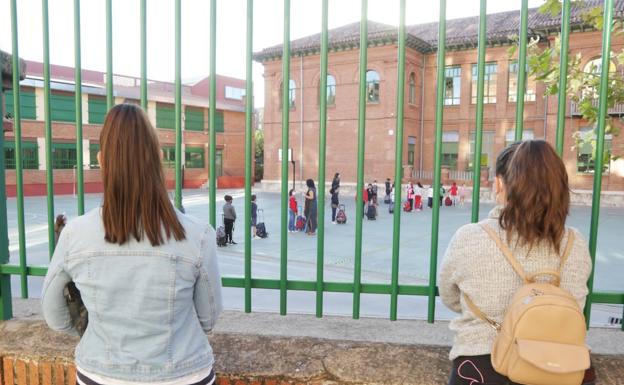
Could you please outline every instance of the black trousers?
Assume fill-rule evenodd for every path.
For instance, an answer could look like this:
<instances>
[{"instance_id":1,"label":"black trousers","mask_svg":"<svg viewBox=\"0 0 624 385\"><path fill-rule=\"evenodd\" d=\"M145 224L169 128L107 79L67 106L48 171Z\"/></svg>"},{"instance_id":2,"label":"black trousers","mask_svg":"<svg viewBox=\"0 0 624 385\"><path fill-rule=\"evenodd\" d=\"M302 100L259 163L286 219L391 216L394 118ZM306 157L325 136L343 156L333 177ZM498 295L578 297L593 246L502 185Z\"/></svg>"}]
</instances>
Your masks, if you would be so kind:
<instances>
[{"instance_id":1,"label":"black trousers","mask_svg":"<svg viewBox=\"0 0 624 385\"><path fill-rule=\"evenodd\" d=\"M448 385L521 385L510 381L507 377L496 372L492 366L490 355L480 355L478 356L461 356L456 358L453 362L452 369ZM591 367L586 372L583 380L582 385L594 385L596 380L595 369Z\"/></svg>"},{"instance_id":2,"label":"black trousers","mask_svg":"<svg viewBox=\"0 0 624 385\"><path fill-rule=\"evenodd\" d=\"M228 242L232 242L233 240L233 228L235 220L225 218L224 220L224 224L226 236L226 241Z\"/></svg>"}]
</instances>

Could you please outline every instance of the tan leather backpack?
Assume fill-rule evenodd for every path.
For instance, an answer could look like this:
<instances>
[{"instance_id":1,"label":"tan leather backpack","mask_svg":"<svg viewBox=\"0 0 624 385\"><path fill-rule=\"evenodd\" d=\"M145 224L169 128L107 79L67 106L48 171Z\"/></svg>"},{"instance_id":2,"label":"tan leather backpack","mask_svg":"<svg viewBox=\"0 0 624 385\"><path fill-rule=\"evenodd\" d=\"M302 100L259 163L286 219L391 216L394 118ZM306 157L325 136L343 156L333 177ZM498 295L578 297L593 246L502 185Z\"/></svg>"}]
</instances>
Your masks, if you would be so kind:
<instances>
[{"instance_id":1,"label":"tan leather backpack","mask_svg":"<svg viewBox=\"0 0 624 385\"><path fill-rule=\"evenodd\" d=\"M522 278L524 283L516 292L506 311L502 324L488 317L464 294L465 303L475 315L492 326L498 333L492 348L491 359L494 369L514 382L529 385L578 385L582 383L584 372L590 365L589 351L585 343L586 326L584 316L576 301L571 294L559 287L562 269L574 242L574 233L569 231L568 241L561 258L559 270L544 270L531 274L526 273L509 249L491 227L481 224L483 228L496 243L518 275ZM554 279L550 283L538 283L535 279L539 276L549 276Z\"/></svg>"}]
</instances>

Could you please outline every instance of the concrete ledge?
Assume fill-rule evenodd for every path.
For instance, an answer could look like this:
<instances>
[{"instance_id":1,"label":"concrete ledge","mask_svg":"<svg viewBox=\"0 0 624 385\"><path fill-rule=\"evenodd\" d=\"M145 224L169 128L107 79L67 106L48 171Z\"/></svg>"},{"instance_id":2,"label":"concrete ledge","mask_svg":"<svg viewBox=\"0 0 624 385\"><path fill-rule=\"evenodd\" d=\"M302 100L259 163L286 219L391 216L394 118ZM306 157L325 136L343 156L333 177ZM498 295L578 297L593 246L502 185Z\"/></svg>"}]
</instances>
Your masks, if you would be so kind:
<instances>
[{"instance_id":1,"label":"concrete ledge","mask_svg":"<svg viewBox=\"0 0 624 385\"><path fill-rule=\"evenodd\" d=\"M303 384L446 384L451 363L447 359L451 336L445 321L431 325L421 321L405 320L392 322L380 319L366 319L354 320L344 317L325 317L320 319L307 315L280 316L275 314L259 313L248 314L228 311L223 315L213 333L208 336L216 355L216 369L220 385ZM16 307L16 314L22 318L0 323L0 356L3 362L0 383L5 385L38 383L45 385L70 384L75 375L73 363L73 350L78 338L50 331L32 306L22 304ZM624 377L624 332L617 329L591 329L587 340L595 351L609 354L594 354L592 358L597 370L600 384L621 384Z\"/></svg>"}]
</instances>

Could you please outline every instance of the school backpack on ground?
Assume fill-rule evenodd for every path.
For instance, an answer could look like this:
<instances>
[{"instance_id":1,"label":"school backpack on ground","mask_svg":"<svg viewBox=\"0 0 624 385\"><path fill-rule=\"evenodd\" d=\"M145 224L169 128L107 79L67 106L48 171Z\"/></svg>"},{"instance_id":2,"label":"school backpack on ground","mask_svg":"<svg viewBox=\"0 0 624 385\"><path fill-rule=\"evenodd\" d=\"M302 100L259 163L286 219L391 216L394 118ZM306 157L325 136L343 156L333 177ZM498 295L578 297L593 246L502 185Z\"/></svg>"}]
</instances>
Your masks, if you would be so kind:
<instances>
[{"instance_id":1,"label":"school backpack on ground","mask_svg":"<svg viewBox=\"0 0 624 385\"><path fill-rule=\"evenodd\" d=\"M347 220L346 212L345 209L345 205L341 204L342 205L339 205L338 211L335 218L337 223L340 224L346 224Z\"/></svg>"},{"instance_id":2,"label":"school backpack on ground","mask_svg":"<svg viewBox=\"0 0 624 385\"><path fill-rule=\"evenodd\" d=\"M376 208L374 204L369 204L368 207L366 214L368 220L375 220L376 218Z\"/></svg>"},{"instance_id":3,"label":"school backpack on ground","mask_svg":"<svg viewBox=\"0 0 624 385\"><path fill-rule=\"evenodd\" d=\"M268 237L268 233L264 222L264 214L263 209L257 209L258 213L262 213L262 221L256 224L256 236L262 238L266 238Z\"/></svg>"},{"instance_id":4,"label":"school backpack on ground","mask_svg":"<svg viewBox=\"0 0 624 385\"><path fill-rule=\"evenodd\" d=\"M217 246L222 247L226 246L227 242L227 239L224 226L219 226L217 229L216 234L217 242Z\"/></svg>"},{"instance_id":5,"label":"school backpack on ground","mask_svg":"<svg viewBox=\"0 0 624 385\"><path fill-rule=\"evenodd\" d=\"M518 275L522 278L524 283L515 293L506 311L502 325L489 318L464 293L464 300L474 315L491 325L498 333L492 348L491 359L494 369L515 383L539 385L581 385L585 371L590 365L589 351L585 343L586 326L584 315L577 302L571 294L559 287L562 269L574 242L574 233L569 231L568 241L561 258L558 270L544 270L531 274L526 273L509 249L491 227L481 224L483 228L496 243ZM554 280L550 283L535 282L537 276L551 276Z\"/></svg>"},{"instance_id":6,"label":"school backpack on ground","mask_svg":"<svg viewBox=\"0 0 624 385\"><path fill-rule=\"evenodd\" d=\"M444 201L446 207L447 206L452 206L452 202L453 203L450 197L447 196Z\"/></svg>"},{"instance_id":7,"label":"school backpack on ground","mask_svg":"<svg viewBox=\"0 0 624 385\"><path fill-rule=\"evenodd\" d=\"M409 200L405 202L403 206L403 211L407 212L411 211L411 206Z\"/></svg>"},{"instance_id":8,"label":"school backpack on ground","mask_svg":"<svg viewBox=\"0 0 624 385\"><path fill-rule=\"evenodd\" d=\"M306 218L302 215L298 215L295 222L295 229L298 231L303 231L305 228L306 222Z\"/></svg>"}]
</instances>

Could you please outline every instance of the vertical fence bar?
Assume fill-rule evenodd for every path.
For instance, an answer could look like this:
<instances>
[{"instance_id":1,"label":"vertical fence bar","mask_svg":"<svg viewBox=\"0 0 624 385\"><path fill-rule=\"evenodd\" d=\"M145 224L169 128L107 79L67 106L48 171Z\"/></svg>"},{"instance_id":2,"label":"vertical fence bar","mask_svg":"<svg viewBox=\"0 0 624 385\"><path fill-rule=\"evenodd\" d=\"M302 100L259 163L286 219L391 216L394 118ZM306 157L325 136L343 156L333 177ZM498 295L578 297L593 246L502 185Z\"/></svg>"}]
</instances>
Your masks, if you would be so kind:
<instances>
[{"instance_id":1,"label":"vertical fence bar","mask_svg":"<svg viewBox=\"0 0 624 385\"><path fill-rule=\"evenodd\" d=\"M175 196L174 200L177 208L182 208L182 172L181 168L183 160L182 153L182 135L181 88L181 0L176 0L175 3Z\"/></svg>"},{"instance_id":2,"label":"vertical fence bar","mask_svg":"<svg viewBox=\"0 0 624 385\"><path fill-rule=\"evenodd\" d=\"M106 64L107 68L106 77L106 93L107 111L111 109L114 105L113 92L113 51L112 44L113 46L112 35L112 0L106 0L105 6L106 36Z\"/></svg>"},{"instance_id":3,"label":"vertical fence bar","mask_svg":"<svg viewBox=\"0 0 624 385\"><path fill-rule=\"evenodd\" d=\"M18 237L20 269L21 297L28 298L26 251L25 238L24 207L23 190L23 180L21 134L21 114L20 91L20 73L18 43L17 8L17 0L11 0L11 21L12 43L12 76L14 119L15 155L15 164L17 207Z\"/></svg>"},{"instance_id":4,"label":"vertical fence bar","mask_svg":"<svg viewBox=\"0 0 624 385\"><path fill-rule=\"evenodd\" d=\"M528 0L522 0L521 11L521 16L519 36L518 65L518 71L516 97L516 117L515 140L518 141L522 140L523 131L524 109L524 99L526 88L526 61L527 39L528 11Z\"/></svg>"},{"instance_id":5,"label":"vertical fence bar","mask_svg":"<svg viewBox=\"0 0 624 385\"><path fill-rule=\"evenodd\" d=\"M146 0L141 0L140 5L140 45L141 65L140 74L141 78L140 91L140 101L142 109L147 112L148 105L147 94L147 45L146 47L147 33Z\"/></svg>"},{"instance_id":6,"label":"vertical fence bar","mask_svg":"<svg viewBox=\"0 0 624 385\"><path fill-rule=\"evenodd\" d=\"M252 68L253 42L253 0L247 0L246 35L246 90L245 94L246 110L245 133L245 224L251 223L251 194L252 172L251 168L252 162L252 138L253 132L252 125L253 103ZM251 226L245 225L244 278L245 282L245 312L251 313Z\"/></svg>"},{"instance_id":7,"label":"vertical fence bar","mask_svg":"<svg viewBox=\"0 0 624 385\"><path fill-rule=\"evenodd\" d=\"M48 0L42 0L42 16L43 48L43 71L44 93L44 119L45 141L46 179L47 211L48 233L48 246L49 258L51 259L55 248L54 225L54 191L52 153L52 128L50 104L50 72L49 49L49 33Z\"/></svg>"},{"instance_id":8,"label":"vertical fence bar","mask_svg":"<svg viewBox=\"0 0 624 385\"><path fill-rule=\"evenodd\" d=\"M438 243L439 220L440 202L441 168L442 135L443 125L445 58L446 18L446 0L440 0L438 41L437 64L437 70L436 111L435 124L436 122L435 143L434 174L433 187L434 191L432 220L430 265L428 299L428 313L427 318L429 323L433 323L435 316L436 282Z\"/></svg>"},{"instance_id":9,"label":"vertical fence bar","mask_svg":"<svg viewBox=\"0 0 624 385\"><path fill-rule=\"evenodd\" d=\"M80 0L74 0L74 41L75 63L75 108L76 144L77 159L76 162L77 193L78 197L77 203L78 207L78 215L84 215L84 182L83 140L82 111L82 89L81 66L81 37L80 14Z\"/></svg>"},{"instance_id":10,"label":"vertical fence bar","mask_svg":"<svg viewBox=\"0 0 624 385\"><path fill-rule=\"evenodd\" d=\"M325 221L325 191L326 169L326 137L327 103L328 47L328 0L322 0L322 21L321 42L320 65L320 71L319 100L320 104L319 123L319 157L318 180L318 224L317 255L316 296L316 317L322 317L323 309L323 291L324 269Z\"/></svg>"},{"instance_id":11,"label":"vertical fence bar","mask_svg":"<svg viewBox=\"0 0 624 385\"><path fill-rule=\"evenodd\" d=\"M280 255L280 315L286 315L287 309L287 269L288 251L287 246L288 184L289 124L290 95L289 91L290 73L290 0L284 0L283 33L282 76L282 153L281 176L281 232Z\"/></svg>"},{"instance_id":12,"label":"vertical fence bar","mask_svg":"<svg viewBox=\"0 0 624 385\"><path fill-rule=\"evenodd\" d=\"M0 156L0 264L4 264L9 262L9 252L8 229L7 217L6 194L5 163L5 156ZM12 306L11 283L11 278L9 274L4 274L0 273L0 320L7 320L12 318ZM2 72L0 69L0 148L4 149L4 138L3 117L5 116L4 107L4 98Z\"/></svg>"},{"instance_id":13,"label":"vertical fence bar","mask_svg":"<svg viewBox=\"0 0 624 385\"><path fill-rule=\"evenodd\" d=\"M471 220L474 224L479 221L480 198L481 159L482 153L483 114L484 100L485 51L487 42L486 38L487 6L487 0L480 0L479 31L478 51L477 72L477 95L476 116L475 139L475 145L473 161L473 181L472 202L471 206L472 212Z\"/></svg>"},{"instance_id":14,"label":"vertical fence bar","mask_svg":"<svg viewBox=\"0 0 624 385\"><path fill-rule=\"evenodd\" d=\"M209 220L211 225L216 229L216 190L217 186L216 181L216 127L216 85L217 81L216 76L216 36L217 30L216 26L217 20L217 0L211 0L210 5L210 52L209 75Z\"/></svg>"},{"instance_id":15,"label":"vertical fence bar","mask_svg":"<svg viewBox=\"0 0 624 385\"><path fill-rule=\"evenodd\" d=\"M602 173L604 161L605 121L607 110L607 92L611 52L611 30L613 19L613 0L605 0L604 5L603 28L602 65L601 70L599 102L599 111L597 125L596 150L594 164L594 181L592 199L592 208L590 228L589 246L592 263L592 270L588 282L589 293L584 311L588 327L590 323L591 307L592 303L591 296L593 289L595 259L596 255L600 208L600 203L602 183Z\"/></svg>"},{"instance_id":16,"label":"vertical fence bar","mask_svg":"<svg viewBox=\"0 0 624 385\"><path fill-rule=\"evenodd\" d=\"M396 116L395 151L395 185L397 189L394 203L393 230L391 287L390 320L397 320L398 289L399 279L399 265L400 243L401 197L402 165L404 114L405 74L406 39L405 22L405 8L406 4L405 0L400 0L400 17L398 35L398 54L397 77Z\"/></svg>"},{"instance_id":17,"label":"vertical fence bar","mask_svg":"<svg viewBox=\"0 0 624 385\"><path fill-rule=\"evenodd\" d=\"M561 33L560 64L560 72L558 90L558 105L557 118L556 141L556 150L559 156L563 155L565 124L567 86L568 60L568 54L570 27L570 6L571 0L563 0L561 20Z\"/></svg>"},{"instance_id":18,"label":"vertical fence bar","mask_svg":"<svg viewBox=\"0 0 624 385\"><path fill-rule=\"evenodd\" d=\"M355 241L354 266L353 307L353 318L358 320L360 312L361 282L362 233L363 212L364 210L363 203L364 168L366 114L366 107L367 97L366 93L367 55L368 40L367 27L367 16L368 0L361 0L361 7L360 32L360 40L359 47L360 51L359 62L359 96L358 119L358 142L357 175L356 202Z\"/></svg>"}]
</instances>

